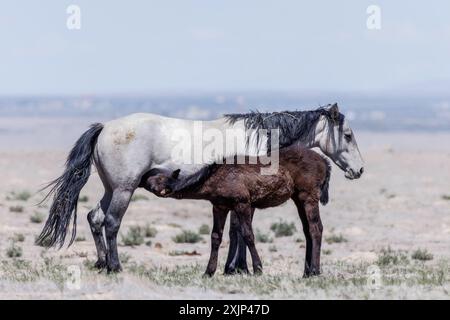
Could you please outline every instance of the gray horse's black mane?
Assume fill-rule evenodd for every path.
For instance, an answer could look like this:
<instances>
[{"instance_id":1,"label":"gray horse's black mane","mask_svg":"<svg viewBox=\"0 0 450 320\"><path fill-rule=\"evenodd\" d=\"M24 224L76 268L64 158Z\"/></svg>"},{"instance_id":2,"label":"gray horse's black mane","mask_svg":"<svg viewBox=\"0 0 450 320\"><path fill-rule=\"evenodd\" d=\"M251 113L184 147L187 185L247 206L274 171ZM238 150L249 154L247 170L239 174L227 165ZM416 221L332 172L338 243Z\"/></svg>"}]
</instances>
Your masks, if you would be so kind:
<instances>
[{"instance_id":1,"label":"gray horse's black mane","mask_svg":"<svg viewBox=\"0 0 450 320\"><path fill-rule=\"evenodd\" d=\"M226 114L225 116L230 123L233 124L243 119L246 130L257 130L264 129L268 130L268 137L269 139L271 129L279 129L279 147L281 148L289 146L300 140L302 141L306 141L312 137L312 131L322 115L332 120L332 115L328 108L324 107L320 107L316 109L308 111L288 111L264 113L257 111L253 111L249 113L239 114ZM339 114L339 119L340 129L342 129L342 124L344 120L344 115ZM259 143L260 136L257 134L257 143Z\"/></svg>"},{"instance_id":2,"label":"gray horse's black mane","mask_svg":"<svg viewBox=\"0 0 450 320\"><path fill-rule=\"evenodd\" d=\"M339 112L338 119L334 119L329 109L330 105L324 107L320 107L314 110L306 111L290 111L263 113L257 111L241 114L226 114L225 116L230 123L233 124L240 120L244 120L245 130L255 130L264 129L268 130L268 139L270 134L270 129L279 129L279 148L286 148L298 142L299 140L305 142L314 137L312 131L322 115L330 119L329 123L338 122L339 126L339 134L342 134L342 127L344 120L344 115ZM217 169L220 164L212 163L204 167L195 173L177 180L171 187L174 192L184 192L194 190L202 185ZM328 160L324 158L327 164L327 177L322 188L321 202L325 205L328 201L328 182L330 177L331 167ZM261 137L257 136L258 142ZM270 144L267 149L270 150Z\"/></svg>"}]
</instances>

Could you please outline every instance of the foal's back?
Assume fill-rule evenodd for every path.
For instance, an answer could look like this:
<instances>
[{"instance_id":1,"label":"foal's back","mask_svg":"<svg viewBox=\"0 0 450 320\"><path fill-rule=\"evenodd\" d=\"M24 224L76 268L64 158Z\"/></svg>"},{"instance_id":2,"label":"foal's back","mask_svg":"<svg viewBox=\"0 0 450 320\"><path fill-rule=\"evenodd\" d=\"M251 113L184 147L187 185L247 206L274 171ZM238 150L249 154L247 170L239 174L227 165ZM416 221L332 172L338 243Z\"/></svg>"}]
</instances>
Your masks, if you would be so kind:
<instances>
[{"instance_id":1,"label":"foal's back","mask_svg":"<svg viewBox=\"0 0 450 320\"><path fill-rule=\"evenodd\" d=\"M255 208L265 208L278 206L291 198L294 194L298 194L301 200L308 201L318 201L322 198L328 198L328 183L330 167L328 161L314 151L298 146L292 146L280 150L279 159L279 168L274 175L261 175L261 169L266 166L252 159L247 158L245 164L238 164L224 165L214 164L215 168L210 176L199 189L198 193L210 195L212 199L228 201L231 203L240 202L250 203ZM320 196L326 191L325 197Z\"/></svg>"},{"instance_id":2,"label":"foal's back","mask_svg":"<svg viewBox=\"0 0 450 320\"><path fill-rule=\"evenodd\" d=\"M248 203L255 208L265 208L277 206L287 201L291 196L294 190L294 183L292 178L288 171L281 165L275 175L262 175L260 171L262 165L256 164L233 164L231 165L219 165L214 173L203 185L199 190L200 193L208 194L212 201L226 202L233 205L239 202Z\"/></svg>"}]
</instances>

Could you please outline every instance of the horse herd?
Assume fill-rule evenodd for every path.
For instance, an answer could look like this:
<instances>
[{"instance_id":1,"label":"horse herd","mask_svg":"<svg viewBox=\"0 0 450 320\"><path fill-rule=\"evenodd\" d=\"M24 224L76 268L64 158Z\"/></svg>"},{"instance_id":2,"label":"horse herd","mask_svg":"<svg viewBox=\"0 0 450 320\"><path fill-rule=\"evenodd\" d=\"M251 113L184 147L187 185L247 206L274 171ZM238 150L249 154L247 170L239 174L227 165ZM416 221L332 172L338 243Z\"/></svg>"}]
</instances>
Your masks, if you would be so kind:
<instances>
[{"instance_id":1,"label":"horse herd","mask_svg":"<svg viewBox=\"0 0 450 320\"><path fill-rule=\"evenodd\" d=\"M279 165L277 170L271 174L261 174L261 169L269 166L258 158L259 152L270 153L274 151L269 144L269 133L261 139L266 148L259 148L259 135L254 154L249 154L248 140L245 147L234 150L232 154L214 154L216 158L225 161L207 161L201 164L183 163L175 160L172 151L176 145L171 133L181 128L189 132L195 130L194 121L170 118L152 114L136 114L102 124L95 124L80 137L69 154L63 174L49 185L50 191L47 197L54 196L47 221L37 241L41 246L61 246L65 243L67 233L72 229L69 245L74 241L76 232L77 201L81 190L89 178L92 162L96 167L105 190L104 195L95 208L88 213L88 220L99 258L94 266L112 273L121 271L117 248L117 234L133 193L138 188L144 188L158 196L180 199L200 199L210 201L213 207L213 226L211 236L211 252L205 275L212 276L217 268L218 253L227 216L230 211L230 244L224 273L247 272L246 249L250 251L254 273L262 273L262 264L255 245L252 222L255 209L261 209L278 206L291 199L296 205L306 239L305 277L320 274L320 256L322 233L322 225L319 212L319 202L325 205L328 201L328 191L331 169L328 159L309 149L317 147L343 171L348 179L357 179L363 174L363 162L353 133L344 115L340 113L337 103L309 111L293 111L266 113L254 112L243 114L231 114L217 120L201 122L204 128L224 132L228 130L278 130ZM244 156L244 162L237 161L238 156Z\"/></svg>"}]
</instances>

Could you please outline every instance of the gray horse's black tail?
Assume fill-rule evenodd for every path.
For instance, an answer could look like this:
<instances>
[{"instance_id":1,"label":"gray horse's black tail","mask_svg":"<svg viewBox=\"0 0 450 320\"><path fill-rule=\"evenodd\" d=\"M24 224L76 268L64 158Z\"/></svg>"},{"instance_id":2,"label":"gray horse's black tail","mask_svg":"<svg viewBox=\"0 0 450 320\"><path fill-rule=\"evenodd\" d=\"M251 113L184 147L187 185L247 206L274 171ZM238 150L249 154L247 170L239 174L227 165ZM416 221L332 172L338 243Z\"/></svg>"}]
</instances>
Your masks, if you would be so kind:
<instances>
[{"instance_id":1,"label":"gray horse's black tail","mask_svg":"<svg viewBox=\"0 0 450 320\"><path fill-rule=\"evenodd\" d=\"M67 159L64 173L58 178L47 185L44 189L51 188L44 201L53 194L53 202L51 206L49 216L41 233L37 239L36 244L46 247L63 246L73 214L73 225L71 238L69 246L73 243L76 235L76 228L77 206L79 195L81 190L87 182L90 175L91 166L94 152L98 137L103 128L103 124L97 123L91 126L77 141L71 151Z\"/></svg>"},{"instance_id":2,"label":"gray horse's black tail","mask_svg":"<svg viewBox=\"0 0 450 320\"><path fill-rule=\"evenodd\" d=\"M331 168L332 168L330 163L327 158L326 160L324 157L324 160L327 166L325 179L321 187L321 190L320 201L322 205L326 205L328 203L329 199L329 190L328 192L329 186L329 182L331 175Z\"/></svg>"}]
</instances>

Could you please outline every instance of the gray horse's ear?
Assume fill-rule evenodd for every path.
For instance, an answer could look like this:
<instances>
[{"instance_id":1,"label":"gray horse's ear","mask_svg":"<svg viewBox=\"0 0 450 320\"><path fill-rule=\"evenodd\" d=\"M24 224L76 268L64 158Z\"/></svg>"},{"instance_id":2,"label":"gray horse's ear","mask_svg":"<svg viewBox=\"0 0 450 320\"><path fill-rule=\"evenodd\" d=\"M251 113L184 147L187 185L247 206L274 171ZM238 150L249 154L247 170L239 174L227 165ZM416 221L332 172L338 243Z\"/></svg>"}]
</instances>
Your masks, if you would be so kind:
<instances>
[{"instance_id":1,"label":"gray horse's ear","mask_svg":"<svg viewBox=\"0 0 450 320\"><path fill-rule=\"evenodd\" d=\"M329 110L330 114L332 120L337 122L339 119L340 111L339 113L339 108L337 103L334 103L330 108Z\"/></svg>"},{"instance_id":2,"label":"gray horse's ear","mask_svg":"<svg viewBox=\"0 0 450 320\"><path fill-rule=\"evenodd\" d=\"M180 169L176 169L178 170L173 171L171 176L173 179L177 179L178 178L180 173Z\"/></svg>"}]
</instances>

